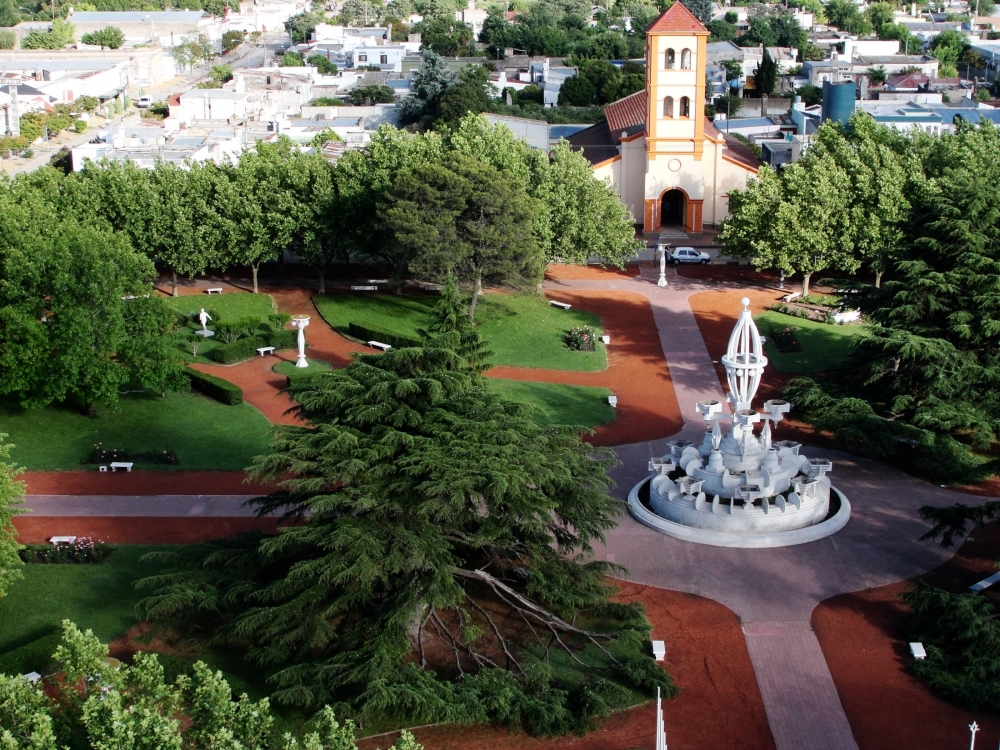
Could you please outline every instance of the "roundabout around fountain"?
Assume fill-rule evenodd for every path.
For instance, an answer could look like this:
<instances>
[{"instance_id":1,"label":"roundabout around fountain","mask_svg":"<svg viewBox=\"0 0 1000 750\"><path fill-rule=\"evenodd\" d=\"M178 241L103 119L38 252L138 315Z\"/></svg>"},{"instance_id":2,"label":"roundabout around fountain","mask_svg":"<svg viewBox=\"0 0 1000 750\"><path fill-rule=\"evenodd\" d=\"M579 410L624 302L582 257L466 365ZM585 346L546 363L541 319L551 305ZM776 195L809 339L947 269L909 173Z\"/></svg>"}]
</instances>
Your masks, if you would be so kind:
<instances>
[{"instance_id":1,"label":"roundabout around fountain","mask_svg":"<svg viewBox=\"0 0 1000 750\"><path fill-rule=\"evenodd\" d=\"M827 473L833 469L831 461L800 456L798 442L772 440L773 428L792 407L788 402L775 399L766 401L759 412L751 406L767 363L760 336L749 309L749 299L743 297L742 310L721 361L726 368L732 414L726 414L723 403L713 400L698 402L697 407L708 428L700 446L682 439L668 442L669 453L649 461L649 476L632 488L628 498L630 512L640 523L667 535L687 541L714 546L748 548L780 547L812 542L834 534L846 525L852 512L848 498L832 486ZM754 426L763 422L759 435L754 434ZM720 423L730 418L728 432Z\"/></svg>"}]
</instances>

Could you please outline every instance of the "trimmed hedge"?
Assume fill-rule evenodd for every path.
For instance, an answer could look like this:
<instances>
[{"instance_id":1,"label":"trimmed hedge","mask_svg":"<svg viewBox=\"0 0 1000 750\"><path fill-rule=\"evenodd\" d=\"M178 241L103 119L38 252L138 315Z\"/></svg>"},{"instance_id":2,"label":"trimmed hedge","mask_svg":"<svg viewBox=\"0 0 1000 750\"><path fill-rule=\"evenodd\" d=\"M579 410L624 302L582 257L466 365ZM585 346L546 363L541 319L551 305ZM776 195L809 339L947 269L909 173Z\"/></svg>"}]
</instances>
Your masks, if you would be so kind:
<instances>
[{"instance_id":1,"label":"trimmed hedge","mask_svg":"<svg viewBox=\"0 0 1000 750\"><path fill-rule=\"evenodd\" d=\"M349 332L351 336L367 342L372 340L387 344L395 348L400 348L423 347L423 342L417 339L397 334L381 329L364 326L351 322L349 325Z\"/></svg>"},{"instance_id":2,"label":"trimmed hedge","mask_svg":"<svg viewBox=\"0 0 1000 750\"><path fill-rule=\"evenodd\" d=\"M279 329L266 334L265 339L267 346L272 346L278 349L284 349L295 348L297 345L297 330Z\"/></svg>"},{"instance_id":3,"label":"trimmed hedge","mask_svg":"<svg viewBox=\"0 0 1000 750\"><path fill-rule=\"evenodd\" d=\"M260 339L256 337L242 338L230 344L220 346L213 350L212 354L215 360L223 364L229 364L252 358L257 354L257 348L264 346Z\"/></svg>"},{"instance_id":4,"label":"trimmed hedge","mask_svg":"<svg viewBox=\"0 0 1000 750\"><path fill-rule=\"evenodd\" d=\"M19 675L34 671L44 673L53 662L52 656L62 639L61 631L56 631L38 638L12 650L0 655L0 674L13 675Z\"/></svg>"},{"instance_id":5,"label":"trimmed hedge","mask_svg":"<svg viewBox=\"0 0 1000 750\"><path fill-rule=\"evenodd\" d=\"M191 381L192 388L224 404L236 406L243 403L243 392L240 387L226 380L189 368L187 373Z\"/></svg>"}]
</instances>

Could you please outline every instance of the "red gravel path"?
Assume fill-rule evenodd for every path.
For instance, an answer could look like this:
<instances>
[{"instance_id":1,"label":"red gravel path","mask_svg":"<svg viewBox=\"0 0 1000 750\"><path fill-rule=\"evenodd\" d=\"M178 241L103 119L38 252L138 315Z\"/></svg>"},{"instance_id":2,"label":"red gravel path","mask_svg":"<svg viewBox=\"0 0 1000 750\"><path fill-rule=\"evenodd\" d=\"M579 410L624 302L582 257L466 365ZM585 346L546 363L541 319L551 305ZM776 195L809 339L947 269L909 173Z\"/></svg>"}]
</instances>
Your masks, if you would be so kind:
<instances>
[{"instance_id":1,"label":"red gravel path","mask_svg":"<svg viewBox=\"0 0 1000 750\"><path fill-rule=\"evenodd\" d=\"M228 537L242 531L257 529L273 533L277 527L277 519L198 517L200 518L152 517L32 517L31 514L14 518L14 525L19 534L18 541L22 543L44 543L54 535L85 536L115 544L186 544Z\"/></svg>"},{"instance_id":2,"label":"red gravel path","mask_svg":"<svg viewBox=\"0 0 1000 750\"><path fill-rule=\"evenodd\" d=\"M545 270L545 278L551 280L611 280L617 278L632 278L640 276L640 268L639 263L627 264L624 271L612 266L605 268L598 266L586 266L563 264L552 264Z\"/></svg>"},{"instance_id":3,"label":"red gravel path","mask_svg":"<svg viewBox=\"0 0 1000 750\"><path fill-rule=\"evenodd\" d=\"M176 471L162 470L104 473L93 471L74 470L53 472L27 472L18 477L27 484L28 495L154 495L167 494L242 495L265 494L272 490L267 486L254 482L246 483L246 473L230 471Z\"/></svg>"},{"instance_id":4,"label":"red gravel path","mask_svg":"<svg viewBox=\"0 0 1000 750\"><path fill-rule=\"evenodd\" d=\"M969 746L968 726L975 720L983 730L977 736L977 747L994 748L1000 740L1000 717L983 711L971 712L937 697L909 670L910 659L905 629L909 611L898 598L910 582L899 582L890 585L835 597L824 602L813 611L812 622L860 750L913 750L917 748L933 748L937 750L963 750ZM922 577L928 582L954 592L963 591L974 582L995 572L994 561L1000 541L1000 528L995 525L973 532L973 541L966 542L948 563Z\"/></svg>"},{"instance_id":5,"label":"red gravel path","mask_svg":"<svg viewBox=\"0 0 1000 750\"><path fill-rule=\"evenodd\" d=\"M667 642L665 667L682 690L678 697L663 704L667 737L670 750L771 750L775 748L741 627L736 616L722 605L698 596L625 582L618 582L621 601L642 601L654 626L653 637ZM582 738L573 736L539 740L501 728L440 726L416 730L416 738L429 750L622 750L637 748L653 750L655 744L655 702L614 714L600 729ZM396 737L382 736L358 742L362 750L389 745Z\"/></svg>"}]
</instances>

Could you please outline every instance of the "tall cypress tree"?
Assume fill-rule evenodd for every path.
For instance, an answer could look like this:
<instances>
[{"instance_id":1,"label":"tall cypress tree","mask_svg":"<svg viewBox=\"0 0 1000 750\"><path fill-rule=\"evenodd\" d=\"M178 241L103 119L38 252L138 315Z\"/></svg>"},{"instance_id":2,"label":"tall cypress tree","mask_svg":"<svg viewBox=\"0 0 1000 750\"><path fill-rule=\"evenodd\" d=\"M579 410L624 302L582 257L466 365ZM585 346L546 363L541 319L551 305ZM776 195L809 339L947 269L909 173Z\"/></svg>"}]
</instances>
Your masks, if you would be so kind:
<instances>
[{"instance_id":1,"label":"tall cypress tree","mask_svg":"<svg viewBox=\"0 0 1000 750\"><path fill-rule=\"evenodd\" d=\"M450 274L443 281L440 300L432 312L434 321L425 332L431 346L451 349L465 360L471 370L480 373L490 368L488 360L493 354L487 347L476 329L474 321L468 314L468 304L460 295L454 275Z\"/></svg>"}]
</instances>

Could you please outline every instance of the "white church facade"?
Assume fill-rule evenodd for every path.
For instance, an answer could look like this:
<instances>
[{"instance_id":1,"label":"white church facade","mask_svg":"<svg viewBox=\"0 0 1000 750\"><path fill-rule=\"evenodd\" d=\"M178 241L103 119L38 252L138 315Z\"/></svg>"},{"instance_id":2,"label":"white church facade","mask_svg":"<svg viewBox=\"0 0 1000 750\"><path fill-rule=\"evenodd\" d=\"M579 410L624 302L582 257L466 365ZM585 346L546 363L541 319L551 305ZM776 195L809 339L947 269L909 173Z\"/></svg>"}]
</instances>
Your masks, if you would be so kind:
<instances>
[{"instance_id":1,"label":"white church facade","mask_svg":"<svg viewBox=\"0 0 1000 750\"><path fill-rule=\"evenodd\" d=\"M744 143L723 134L705 117L707 46L709 32L681 2L676 2L647 29L645 89L606 106L606 121L573 135L569 141L589 159L597 177L611 180L636 223L646 232L655 232L669 226L691 233L701 232L705 225L717 225L728 215L728 191L745 188L748 179L757 173L760 163Z\"/></svg>"}]
</instances>

